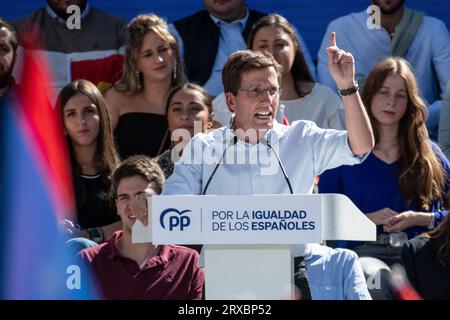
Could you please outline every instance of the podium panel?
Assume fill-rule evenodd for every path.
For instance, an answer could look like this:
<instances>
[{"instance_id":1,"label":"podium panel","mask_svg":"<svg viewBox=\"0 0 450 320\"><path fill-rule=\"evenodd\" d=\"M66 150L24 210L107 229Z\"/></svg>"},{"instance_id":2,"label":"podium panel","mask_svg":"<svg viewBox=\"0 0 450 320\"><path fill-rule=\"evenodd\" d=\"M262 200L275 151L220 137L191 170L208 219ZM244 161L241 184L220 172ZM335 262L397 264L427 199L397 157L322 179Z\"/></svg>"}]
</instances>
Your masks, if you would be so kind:
<instances>
[{"instance_id":1,"label":"podium panel","mask_svg":"<svg viewBox=\"0 0 450 320\"><path fill-rule=\"evenodd\" d=\"M154 196L148 198L149 219L150 223L145 228L138 220L133 227L132 237L134 243L151 242L158 244L285 244L318 243L324 240L348 240L371 241L376 240L376 227L346 196L338 194L317 194L299 195L263 195L221 196L207 195Z\"/></svg>"},{"instance_id":2,"label":"podium panel","mask_svg":"<svg viewBox=\"0 0 450 320\"><path fill-rule=\"evenodd\" d=\"M292 296L293 272L293 260L291 252L291 246L287 245L204 245L204 259L206 267L205 272L205 298L209 300L215 300L219 299L230 300L274 300L287 299Z\"/></svg>"},{"instance_id":3,"label":"podium panel","mask_svg":"<svg viewBox=\"0 0 450 320\"><path fill-rule=\"evenodd\" d=\"M318 243L324 240L349 240L372 241L376 240L376 227L346 196L338 194L309 194L307 195L285 195L187 196L155 196L148 198L149 226L143 226L138 220L134 225L132 231L132 243L151 242L155 244L203 244L204 248L201 259L205 267L205 299L287 299L293 296L293 246L308 243Z\"/></svg>"}]
</instances>

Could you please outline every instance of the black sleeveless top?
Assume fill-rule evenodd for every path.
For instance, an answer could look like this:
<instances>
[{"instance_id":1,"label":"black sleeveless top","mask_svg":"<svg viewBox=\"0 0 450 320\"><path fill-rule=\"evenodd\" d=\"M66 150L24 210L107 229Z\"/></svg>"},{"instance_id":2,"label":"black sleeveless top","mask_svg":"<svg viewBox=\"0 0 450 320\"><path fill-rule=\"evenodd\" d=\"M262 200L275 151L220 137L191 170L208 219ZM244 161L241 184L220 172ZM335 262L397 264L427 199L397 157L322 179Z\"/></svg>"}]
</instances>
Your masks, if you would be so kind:
<instances>
[{"instance_id":1,"label":"black sleeveless top","mask_svg":"<svg viewBox=\"0 0 450 320\"><path fill-rule=\"evenodd\" d=\"M137 112L125 113L119 117L118 124L115 130L114 134L119 154L122 160L132 155L143 154L153 158L166 150L170 147L170 135L167 124L166 116L158 114Z\"/></svg>"},{"instance_id":2,"label":"black sleeveless top","mask_svg":"<svg viewBox=\"0 0 450 320\"><path fill-rule=\"evenodd\" d=\"M77 223L83 228L93 228L108 225L119 220L119 217L116 212L114 202L109 199L108 194L110 183L103 173L95 176L81 175L77 176L77 182L75 186L77 210Z\"/></svg>"}]
</instances>

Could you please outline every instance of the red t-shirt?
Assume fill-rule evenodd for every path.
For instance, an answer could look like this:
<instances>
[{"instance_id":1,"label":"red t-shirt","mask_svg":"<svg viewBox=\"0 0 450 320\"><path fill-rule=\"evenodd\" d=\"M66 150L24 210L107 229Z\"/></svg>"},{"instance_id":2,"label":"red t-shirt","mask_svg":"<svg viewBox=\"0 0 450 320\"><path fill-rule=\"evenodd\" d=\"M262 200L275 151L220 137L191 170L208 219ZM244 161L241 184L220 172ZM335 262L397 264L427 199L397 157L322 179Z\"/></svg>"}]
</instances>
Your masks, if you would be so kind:
<instances>
[{"instance_id":1,"label":"red t-shirt","mask_svg":"<svg viewBox=\"0 0 450 320\"><path fill-rule=\"evenodd\" d=\"M152 299L156 300L165 299L171 300L188 299L201 299L203 294L204 274L204 269L198 267L199 254L191 249L174 245L162 245L159 254L149 259L145 266L141 269L135 261L120 254L116 246L116 241L123 235L121 230L112 235L108 241L98 246L82 250L79 255L93 269L104 299Z\"/></svg>"}]
</instances>

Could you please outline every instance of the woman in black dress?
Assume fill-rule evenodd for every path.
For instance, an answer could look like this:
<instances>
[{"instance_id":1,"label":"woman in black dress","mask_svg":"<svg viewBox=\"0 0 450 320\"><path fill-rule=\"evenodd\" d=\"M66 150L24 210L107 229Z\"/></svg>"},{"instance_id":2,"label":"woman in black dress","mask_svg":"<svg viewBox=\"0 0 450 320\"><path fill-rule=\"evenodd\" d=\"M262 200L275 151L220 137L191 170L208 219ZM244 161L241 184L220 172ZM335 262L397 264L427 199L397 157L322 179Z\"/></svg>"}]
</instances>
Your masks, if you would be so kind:
<instances>
[{"instance_id":1,"label":"woman in black dress","mask_svg":"<svg viewBox=\"0 0 450 320\"><path fill-rule=\"evenodd\" d=\"M119 219L115 211L115 207L110 194L110 182L111 174L118 164L118 157L114 145L110 120L105 100L96 86L86 80L79 80L71 82L63 88L58 97L58 105L64 124L64 132L66 136L70 154L72 168L73 184L76 197L76 206L77 212L76 221L64 220L65 230L74 237L84 237L99 243L107 239L112 233L121 228Z\"/></svg>"},{"instance_id":2,"label":"woman in black dress","mask_svg":"<svg viewBox=\"0 0 450 320\"><path fill-rule=\"evenodd\" d=\"M167 97L171 88L185 81L185 76L176 41L170 33L166 22L155 14L136 16L128 26L129 38L128 45L126 50L123 76L114 87L107 91L105 96L110 112L114 134L121 159L137 154L144 154L151 157L155 157L170 147L170 137L165 116L165 106Z\"/></svg>"}]
</instances>

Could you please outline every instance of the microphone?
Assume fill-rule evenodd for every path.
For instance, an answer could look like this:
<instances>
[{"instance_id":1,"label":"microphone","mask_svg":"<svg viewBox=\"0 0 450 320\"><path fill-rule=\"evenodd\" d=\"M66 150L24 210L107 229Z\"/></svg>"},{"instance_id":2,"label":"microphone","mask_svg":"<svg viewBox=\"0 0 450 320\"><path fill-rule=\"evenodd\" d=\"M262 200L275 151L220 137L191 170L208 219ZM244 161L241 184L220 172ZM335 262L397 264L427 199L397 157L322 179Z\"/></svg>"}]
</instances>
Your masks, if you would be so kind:
<instances>
[{"instance_id":1,"label":"microphone","mask_svg":"<svg viewBox=\"0 0 450 320\"><path fill-rule=\"evenodd\" d=\"M263 138L260 139L260 143L261 143L268 146L268 148L272 150L276 157L279 165L286 181L290 191L290 194L293 194L293 189L291 185L290 181L283 165L279 156L275 150L271 145L267 139L263 137Z\"/></svg>"},{"instance_id":2,"label":"microphone","mask_svg":"<svg viewBox=\"0 0 450 320\"><path fill-rule=\"evenodd\" d=\"M225 155L228 148L236 144L238 140L237 136L235 135L234 135L232 140L231 141L225 149L221 157L215 167L206 184L202 193L202 195L205 195L208 187L211 181L223 159Z\"/></svg>"},{"instance_id":3,"label":"microphone","mask_svg":"<svg viewBox=\"0 0 450 320\"><path fill-rule=\"evenodd\" d=\"M267 139L261 137L260 142L261 143L268 146L268 148L272 150L276 157L279 165L280 167L289 189L290 190L290 194L293 194L293 189L290 182L289 178L278 154L268 141ZM234 136L232 140L228 146L225 149L221 157L215 167L206 184L202 193L202 195L205 195L210 183L211 183L212 179L215 174L225 155L228 148L236 144L238 140L237 136Z\"/></svg>"}]
</instances>

